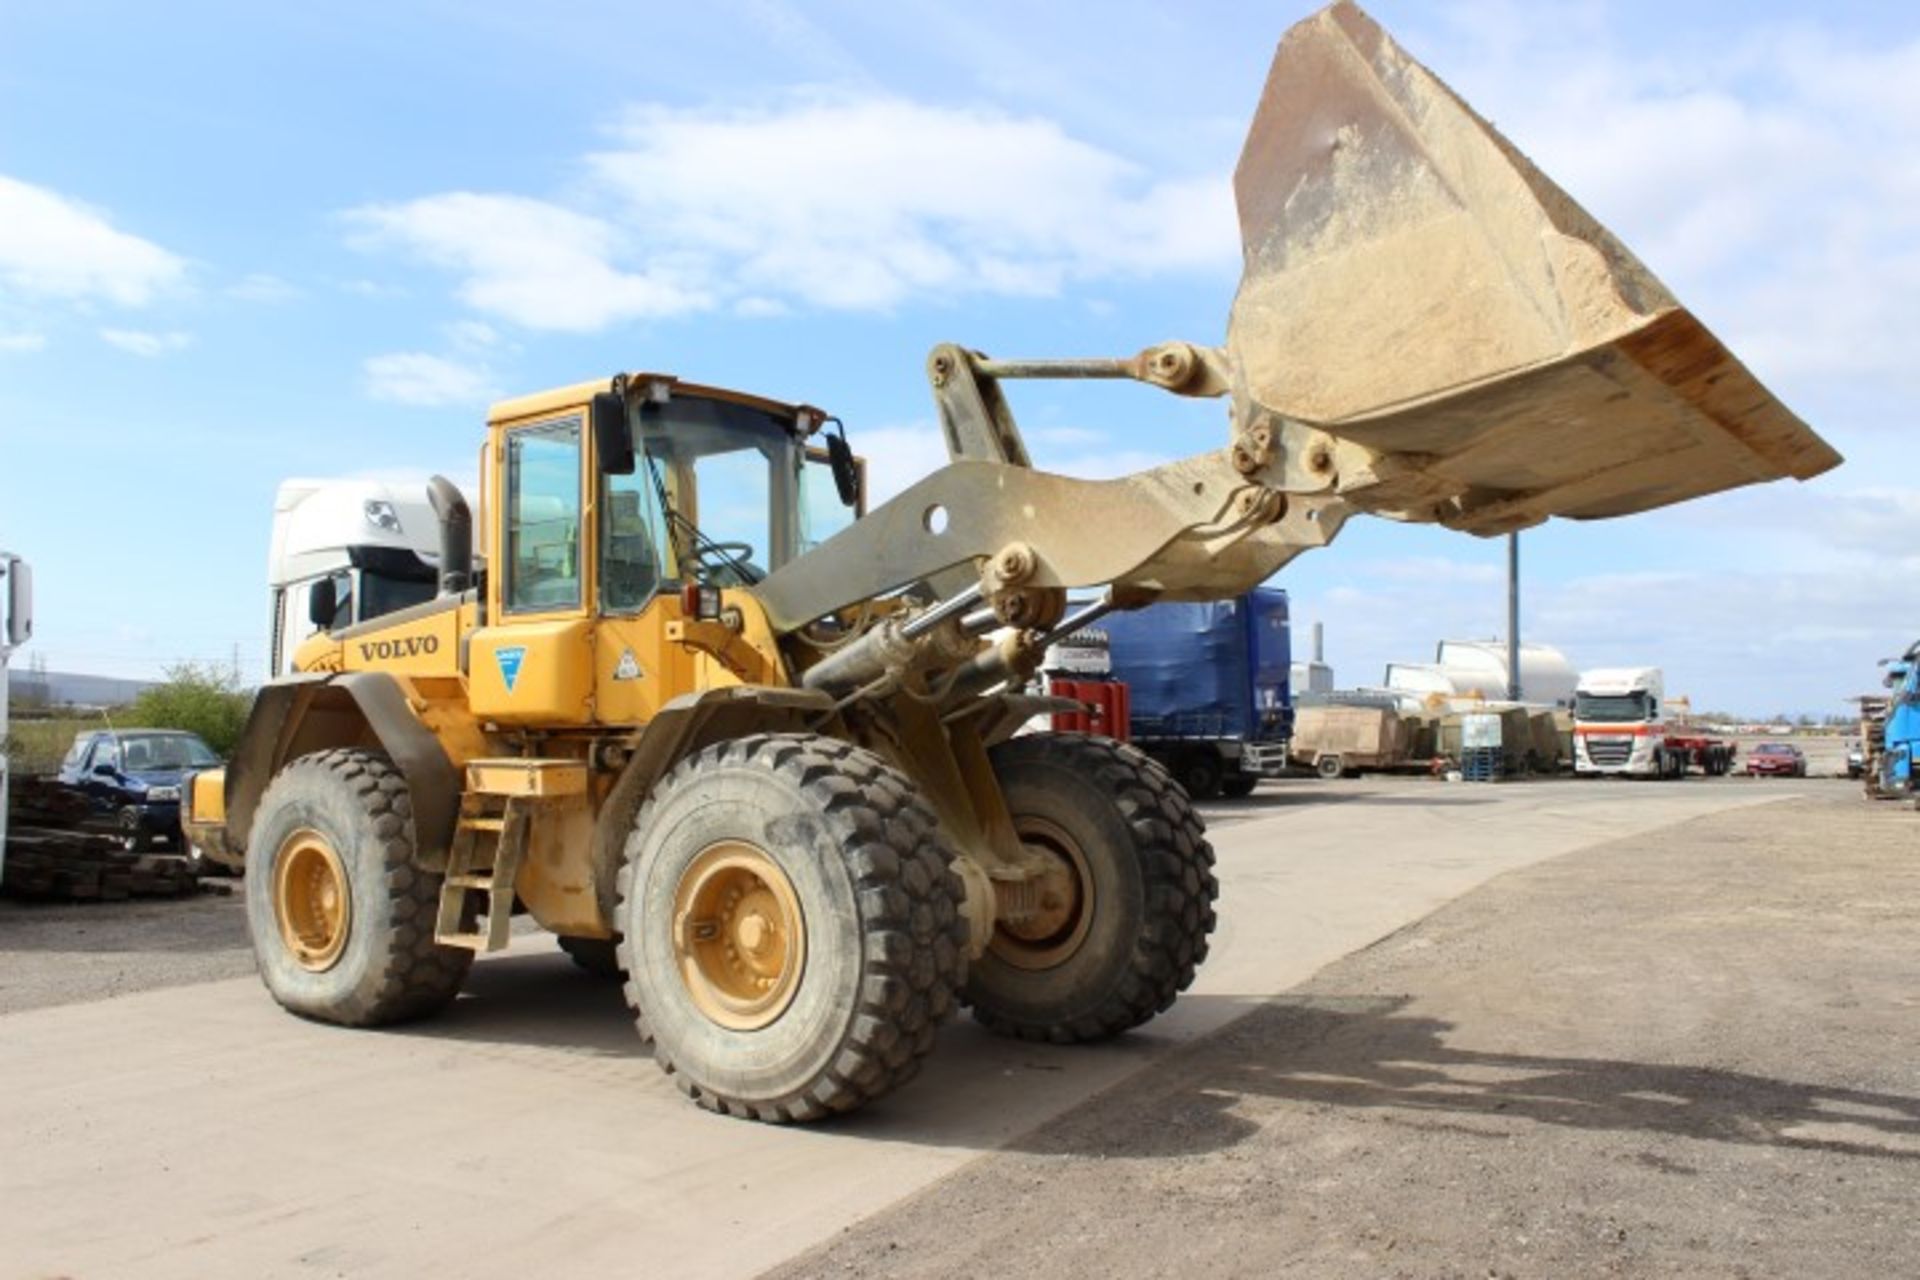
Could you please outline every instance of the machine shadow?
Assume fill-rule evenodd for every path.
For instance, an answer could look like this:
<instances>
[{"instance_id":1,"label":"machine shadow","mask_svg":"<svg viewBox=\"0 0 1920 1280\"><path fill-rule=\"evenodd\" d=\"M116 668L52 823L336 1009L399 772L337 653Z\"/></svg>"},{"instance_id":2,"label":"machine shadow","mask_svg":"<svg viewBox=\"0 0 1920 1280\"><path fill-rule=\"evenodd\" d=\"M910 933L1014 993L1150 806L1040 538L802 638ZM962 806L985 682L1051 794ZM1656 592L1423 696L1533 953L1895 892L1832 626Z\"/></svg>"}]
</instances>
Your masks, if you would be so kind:
<instances>
[{"instance_id":1,"label":"machine shadow","mask_svg":"<svg viewBox=\"0 0 1920 1280\"><path fill-rule=\"evenodd\" d=\"M1403 1122L1496 1139L1516 1124L1684 1137L1755 1147L1920 1162L1920 1097L1804 1083L1715 1068L1458 1048L1446 1043L1454 1023L1405 1014L1406 997L1282 997L1265 1002L1211 1036L1184 1046L1104 1096L1047 1123L1012 1145L1034 1154L1154 1159L1219 1151L1243 1142L1262 1128L1240 1111L1249 1100L1299 1104L1305 1108L1390 1112ZM1161 1124L1103 1125L1100 1115L1154 1113Z\"/></svg>"},{"instance_id":2,"label":"machine shadow","mask_svg":"<svg viewBox=\"0 0 1920 1280\"><path fill-rule=\"evenodd\" d=\"M1486 805L1497 802L1497 797L1439 793L1439 787L1417 792L1354 790L1313 782L1306 785L1310 790L1272 792L1262 791L1241 799L1216 799L1203 802L1197 807L1207 821L1243 819L1297 807L1339 804L1398 807L1454 807Z\"/></svg>"},{"instance_id":3,"label":"machine shadow","mask_svg":"<svg viewBox=\"0 0 1920 1280\"><path fill-rule=\"evenodd\" d=\"M548 954L508 954L483 958L473 966L459 998L448 1008L429 1020L393 1027L393 1034L543 1048L564 1054L649 1059L651 1054L638 1038L618 981L584 972L558 951Z\"/></svg>"},{"instance_id":4,"label":"machine shadow","mask_svg":"<svg viewBox=\"0 0 1920 1280\"><path fill-rule=\"evenodd\" d=\"M1311 806L1348 803L1361 798L1361 793L1336 790L1312 781L1296 783L1288 782L1258 790L1248 796L1236 798L1215 798L1196 802L1203 814L1209 816L1248 816L1264 812Z\"/></svg>"},{"instance_id":5,"label":"machine shadow","mask_svg":"<svg viewBox=\"0 0 1920 1280\"><path fill-rule=\"evenodd\" d=\"M1796 1082L1716 1068L1459 1048L1448 1043L1453 1023L1406 1013L1407 997L1255 997L1190 994L1181 1000L1219 1030L1182 1044L1144 1029L1104 1044L1074 1047L1022 1044L990 1037L962 1015L947 1028L921 1079L861 1111L807 1130L882 1142L1114 1158L1168 1158L1224 1150L1259 1133L1264 1103L1391 1113L1402 1122L1489 1136L1518 1124L1687 1137L1732 1144L1920 1162L1920 1097ZM494 957L476 966L461 999L433 1020L396 1028L393 1034L530 1047L568 1055L645 1060L618 984L577 970L559 954ZM1058 1100L1031 1114L1034 1127L1007 1131L1003 1112L1020 1110L1036 1089ZM1119 1113L1155 1116L1155 1125L1111 1123ZM939 1105L954 1091L964 1094L964 1105Z\"/></svg>"}]
</instances>

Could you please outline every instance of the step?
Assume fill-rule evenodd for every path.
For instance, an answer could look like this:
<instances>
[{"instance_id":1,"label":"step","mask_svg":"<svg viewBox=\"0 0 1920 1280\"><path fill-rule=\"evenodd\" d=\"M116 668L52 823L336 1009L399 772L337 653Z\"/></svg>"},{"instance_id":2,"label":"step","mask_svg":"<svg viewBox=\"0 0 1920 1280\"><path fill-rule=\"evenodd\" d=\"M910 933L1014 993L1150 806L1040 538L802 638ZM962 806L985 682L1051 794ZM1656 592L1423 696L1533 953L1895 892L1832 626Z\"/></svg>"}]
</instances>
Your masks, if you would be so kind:
<instances>
[{"instance_id":1,"label":"step","mask_svg":"<svg viewBox=\"0 0 1920 1280\"><path fill-rule=\"evenodd\" d=\"M587 768L585 762L577 759L508 757L469 760L466 766L467 787L470 794L547 799L583 795L587 792Z\"/></svg>"}]
</instances>

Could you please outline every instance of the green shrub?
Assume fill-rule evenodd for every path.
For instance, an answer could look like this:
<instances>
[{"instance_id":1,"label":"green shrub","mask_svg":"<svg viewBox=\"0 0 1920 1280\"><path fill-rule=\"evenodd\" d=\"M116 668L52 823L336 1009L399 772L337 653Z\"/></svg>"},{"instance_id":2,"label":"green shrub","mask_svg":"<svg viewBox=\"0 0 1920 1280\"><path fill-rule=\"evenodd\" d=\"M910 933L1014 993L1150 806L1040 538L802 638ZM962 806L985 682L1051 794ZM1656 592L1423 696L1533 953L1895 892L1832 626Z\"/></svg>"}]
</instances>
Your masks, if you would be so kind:
<instances>
[{"instance_id":1,"label":"green shrub","mask_svg":"<svg viewBox=\"0 0 1920 1280\"><path fill-rule=\"evenodd\" d=\"M252 692L242 688L236 674L210 666L188 663L166 668L166 680L140 693L127 713L126 727L167 728L188 731L199 735L215 752L224 757L230 754L246 722L252 700Z\"/></svg>"}]
</instances>

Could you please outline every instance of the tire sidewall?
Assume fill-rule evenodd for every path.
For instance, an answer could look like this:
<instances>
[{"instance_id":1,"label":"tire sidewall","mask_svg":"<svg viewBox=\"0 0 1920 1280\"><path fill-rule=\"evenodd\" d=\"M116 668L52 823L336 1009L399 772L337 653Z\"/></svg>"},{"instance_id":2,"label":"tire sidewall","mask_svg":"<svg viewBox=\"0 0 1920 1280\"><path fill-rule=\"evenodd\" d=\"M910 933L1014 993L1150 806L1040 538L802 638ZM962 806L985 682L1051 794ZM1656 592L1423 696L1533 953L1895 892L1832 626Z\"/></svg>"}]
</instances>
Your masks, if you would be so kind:
<instances>
[{"instance_id":1,"label":"tire sidewall","mask_svg":"<svg viewBox=\"0 0 1920 1280\"><path fill-rule=\"evenodd\" d=\"M387 952L384 935L392 927L381 909L387 902L384 844L390 839L407 837L405 830L384 836L375 827L393 814L376 818L360 805L346 782L317 762L297 761L281 775L264 801L249 836L244 879L248 921L263 979L278 1001L295 1012L332 1017L343 1002L371 998L382 978ZM289 952L282 937L273 900L277 862L288 837L302 828L313 828L332 844L346 873L350 915L346 942L336 961L324 971L313 972L300 965Z\"/></svg>"},{"instance_id":2,"label":"tire sidewall","mask_svg":"<svg viewBox=\"0 0 1920 1280\"><path fill-rule=\"evenodd\" d=\"M1072 955L1048 970L1024 969L1010 963L991 947L970 966L969 990L1005 1015L1020 1020L1055 1023L1092 1016L1110 1000L1126 978L1133 950L1143 931L1146 912L1146 888L1133 831L1112 797L1083 772L1057 762L1028 756L996 769L1009 810L1017 823L1024 817L1042 818L1063 830L1078 843L1094 882L1093 914L1084 940Z\"/></svg>"},{"instance_id":3,"label":"tire sidewall","mask_svg":"<svg viewBox=\"0 0 1920 1280\"><path fill-rule=\"evenodd\" d=\"M802 1092L830 1066L860 1010L865 954L860 902L829 815L806 789L780 773L738 760L700 772L698 785L673 788L648 807L632 836L633 875L617 923L631 945L630 989L651 1037L670 1062L681 1058L700 1063L699 1077L717 1092L745 1100L771 1102ZM742 841L758 847L786 874L800 907L806 942L798 986L785 1010L767 1027L742 1031L719 1026L697 1007L680 974L671 928L676 893L684 871L703 851L722 841Z\"/></svg>"}]
</instances>

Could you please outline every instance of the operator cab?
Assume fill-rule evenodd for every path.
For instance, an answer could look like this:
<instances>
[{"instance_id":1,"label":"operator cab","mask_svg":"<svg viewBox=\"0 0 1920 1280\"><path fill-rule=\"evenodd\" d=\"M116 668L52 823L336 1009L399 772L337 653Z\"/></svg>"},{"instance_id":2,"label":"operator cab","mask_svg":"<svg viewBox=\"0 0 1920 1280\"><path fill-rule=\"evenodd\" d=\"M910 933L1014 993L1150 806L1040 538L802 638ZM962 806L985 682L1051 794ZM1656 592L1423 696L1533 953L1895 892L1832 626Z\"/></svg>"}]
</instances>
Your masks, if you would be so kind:
<instances>
[{"instance_id":1,"label":"operator cab","mask_svg":"<svg viewBox=\"0 0 1920 1280\"><path fill-rule=\"evenodd\" d=\"M638 613L663 589L687 586L748 587L853 522L863 508L863 475L839 436L827 436L827 448L808 441L828 419L817 409L637 374L616 393L573 388L497 405L493 417L498 443L491 459L501 468L497 601L501 616L548 615L596 607L601 615Z\"/></svg>"}]
</instances>

